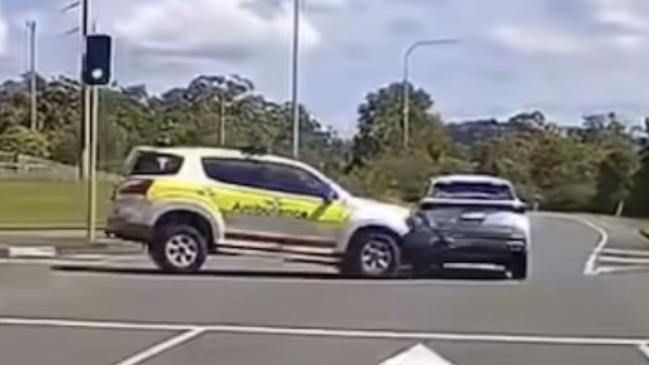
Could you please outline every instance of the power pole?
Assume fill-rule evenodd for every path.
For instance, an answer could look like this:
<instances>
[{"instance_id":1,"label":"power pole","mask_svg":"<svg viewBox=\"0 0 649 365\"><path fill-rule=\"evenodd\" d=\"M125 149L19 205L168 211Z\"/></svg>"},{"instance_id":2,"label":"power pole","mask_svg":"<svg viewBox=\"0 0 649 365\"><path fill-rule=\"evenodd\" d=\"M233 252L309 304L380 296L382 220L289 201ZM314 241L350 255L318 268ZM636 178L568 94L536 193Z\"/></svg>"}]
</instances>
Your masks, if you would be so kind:
<instances>
[{"instance_id":1,"label":"power pole","mask_svg":"<svg viewBox=\"0 0 649 365\"><path fill-rule=\"evenodd\" d=\"M221 95L219 99L219 110L220 116L219 127L220 129L219 134L220 146L224 148L226 140L225 129L225 99L224 95Z\"/></svg>"},{"instance_id":2,"label":"power pole","mask_svg":"<svg viewBox=\"0 0 649 365\"><path fill-rule=\"evenodd\" d=\"M29 63L30 85L30 97L31 101L30 118L31 121L30 126L32 130L38 129L37 110L37 87L36 64L36 21L27 21L27 26L29 34Z\"/></svg>"},{"instance_id":3,"label":"power pole","mask_svg":"<svg viewBox=\"0 0 649 365\"><path fill-rule=\"evenodd\" d=\"M299 158L300 130L300 115L298 99L298 89L299 45L299 33L300 21L299 17L300 7L300 0L294 0L293 19L293 40L292 63L292 106L293 128L293 158Z\"/></svg>"}]
</instances>

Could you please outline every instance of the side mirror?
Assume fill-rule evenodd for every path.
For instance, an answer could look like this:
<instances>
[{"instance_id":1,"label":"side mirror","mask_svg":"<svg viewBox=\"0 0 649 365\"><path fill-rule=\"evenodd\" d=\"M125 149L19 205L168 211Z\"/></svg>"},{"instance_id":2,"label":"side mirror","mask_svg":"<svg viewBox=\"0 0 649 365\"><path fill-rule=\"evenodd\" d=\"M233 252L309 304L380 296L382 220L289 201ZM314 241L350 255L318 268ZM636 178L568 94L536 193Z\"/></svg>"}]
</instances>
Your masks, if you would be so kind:
<instances>
[{"instance_id":1,"label":"side mirror","mask_svg":"<svg viewBox=\"0 0 649 365\"><path fill-rule=\"evenodd\" d=\"M336 200L338 197L337 193L328 185L323 185L320 191L320 195L323 200L327 203L330 203Z\"/></svg>"}]
</instances>

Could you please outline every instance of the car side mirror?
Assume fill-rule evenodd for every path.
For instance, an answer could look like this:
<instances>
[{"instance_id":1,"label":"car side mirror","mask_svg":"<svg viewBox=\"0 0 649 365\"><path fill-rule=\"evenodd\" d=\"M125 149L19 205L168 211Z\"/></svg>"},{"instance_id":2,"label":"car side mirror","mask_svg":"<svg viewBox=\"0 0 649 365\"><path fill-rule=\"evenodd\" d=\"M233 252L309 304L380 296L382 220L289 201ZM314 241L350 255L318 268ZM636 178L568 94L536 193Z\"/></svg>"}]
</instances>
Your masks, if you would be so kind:
<instances>
[{"instance_id":1,"label":"car side mirror","mask_svg":"<svg viewBox=\"0 0 649 365\"><path fill-rule=\"evenodd\" d=\"M333 202L334 201L338 198L338 196L334 190L328 185L323 185L323 186L320 191L320 196L323 200L324 202L329 203Z\"/></svg>"}]
</instances>

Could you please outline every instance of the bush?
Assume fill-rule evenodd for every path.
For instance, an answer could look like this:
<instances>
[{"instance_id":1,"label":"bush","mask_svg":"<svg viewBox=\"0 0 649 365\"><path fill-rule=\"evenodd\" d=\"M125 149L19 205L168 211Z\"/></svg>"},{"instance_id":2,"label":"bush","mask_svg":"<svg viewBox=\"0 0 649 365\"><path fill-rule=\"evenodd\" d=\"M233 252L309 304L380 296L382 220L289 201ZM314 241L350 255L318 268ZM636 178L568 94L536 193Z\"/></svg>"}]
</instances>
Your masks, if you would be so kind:
<instances>
[{"instance_id":1,"label":"bush","mask_svg":"<svg viewBox=\"0 0 649 365\"><path fill-rule=\"evenodd\" d=\"M0 135L0 148L4 151L19 154L23 154L38 157L46 158L50 157L51 147L49 140L44 134L19 125L15 125L6 129L4 133Z\"/></svg>"}]
</instances>

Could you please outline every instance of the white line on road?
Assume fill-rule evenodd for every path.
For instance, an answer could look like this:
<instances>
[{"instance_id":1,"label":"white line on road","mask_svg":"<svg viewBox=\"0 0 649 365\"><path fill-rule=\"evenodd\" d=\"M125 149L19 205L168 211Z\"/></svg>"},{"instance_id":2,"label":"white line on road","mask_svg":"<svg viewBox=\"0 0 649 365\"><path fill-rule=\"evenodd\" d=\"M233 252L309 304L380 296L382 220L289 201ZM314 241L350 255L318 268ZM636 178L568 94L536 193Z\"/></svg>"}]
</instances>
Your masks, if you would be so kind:
<instances>
[{"instance_id":1,"label":"white line on road","mask_svg":"<svg viewBox=\"0 0 649 365\"><path fill-rule=\"evenodd\" d=\"M642 265L649 265L649 258L622 257L602 255L603 256L599 256L598 261L604 263L629 264Z\"/></svg>"},{"instance_id":2,"label":"white line on road","mask_svg":"<svg viewBox=\"0 0 649 365\"><path fill-rule=\"evenodd\" d=\"M640 250L624 249L606 248L601 251L601 254L607 254L623 256L629 256L648 257L649 259L649 250Z\"/></svg>"},{"instance_id":3,"label":"white line on road","mask_svg":"<svg viewBox=\"0 0 649 365\"><path fill-rule=\"evenodd\" d=\"M638 346L639 351L649 360L649 343L646 342L639 345Z\"/></svg>"},{"instance_id":4,"label":"white line on road","mask_svg":"<svg viewBox=\"0 0 649 365\"><path fill-rule=\"evenodd\" d=\"M584 267L584 275L590 276L598 274L596 267L597 258L601 252L604 248L608 241L608 233L602 228L590 221L583 218L574 217L576 220L581 222L585 225L597 231L600 236L600 239L591 253Z\"/></svg>"},{"instance_id":5,"label":"white line on road","mask_svg":"<svg viewBox=\"0 0 649 365\"><path fill-rule=\"evenodd\" d=\"M649 338L591 337L581 337L538 335L524 335L470 334L435 332L420 332L408 331L336 329L268 326L176 324L129 322L93 321L58 319L37 319L0 317L0 325L35 326L44 326L66 328L83 328L128 330L163 331L184 331L201 330L207 332L224 333L321 337L386 339L401 340L427 340L514 343L570 345L601 345L638 346L649 342Z\"/></svg>"},{"instance_id":6,"label":"white line on road","mask_svg":"<svg viewBox=\"0 0 649 365\"><path fill-rule=\"evenodd\" d=\"M596 266L598 256L605 247L608 241L608 233L602 228L589 220L582 217L567 214L549 213L537 213L537 215L542 216L552 217L560 219L569 219L580 223L596 231L600 237L600 238L591 253L586 262L582 273L587 276L593 276L599 273Z\"/></svg>"},{"instance_id":7,"label":"white line on road","mask_svg":"<svg viewBox=\"0 0 649 365\"><path fill-rule=\"evenodd\" d=\"M0 325L31 326L54 327L82 328L99 329L128 330L157 331L188 331L200 327L183 324L165 324L149 323L127 322L97 321L57 319L42 319L20 318L0 317Z\"/></svg>"},{"instance_id":8,"label":"white line on road","mask_svg":"<svg viewBox=\"0 0 649 365\"><path fill-rule=\"evenodd\" d=\"M629 265L617 266L607 265L601 266L601 265L597 267L597 274L609 274L616 273L640 271L645 271L649 268L646 266L639 266Z\"/></svg>"},{"instance_id":9,"label":"white line on road","mask_svg":"<svg viewBox=\"0 0 649 365\"><path fill-rule=\"evenodd\" d=\"M144 350L130 357L115 364L116 365L137 365L172 348L180 345L197 337L205 332L205 328L194 328L166 340Z\"/></svg>"},{"instance_id":10,"label":"white line on road","mask_svg":"<svg viewBox=\"0 0 649 365\"><path fill-rule=\"evenodd\" d=\"M454 365L423 344L419 343L381 362L379 365Z\"/></svg>"}]
</instances>

